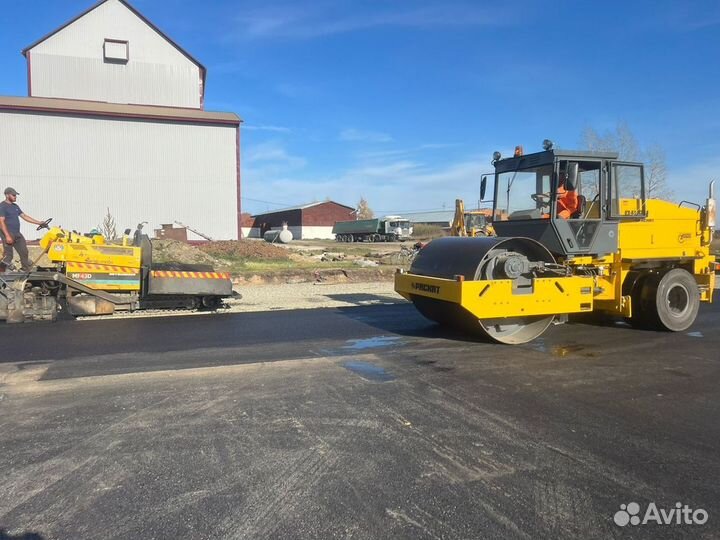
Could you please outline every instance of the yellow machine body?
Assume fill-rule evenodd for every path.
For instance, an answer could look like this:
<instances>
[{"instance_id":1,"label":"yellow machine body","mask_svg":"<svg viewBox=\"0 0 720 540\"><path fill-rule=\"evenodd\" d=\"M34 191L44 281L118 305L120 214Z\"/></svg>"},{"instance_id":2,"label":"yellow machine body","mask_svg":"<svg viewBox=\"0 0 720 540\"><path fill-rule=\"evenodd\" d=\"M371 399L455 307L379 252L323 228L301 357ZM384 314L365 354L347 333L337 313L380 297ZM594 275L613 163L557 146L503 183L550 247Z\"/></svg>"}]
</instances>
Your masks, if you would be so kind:
<instances>
[{"instance_id":1,"label":"yellow machine body","mask_svg":"<svg viewBox=\"0 0 720 540\"><path fill-rule=\"evenodd\" d=\"M556 203L554 192L558 170L573 160L588 168L597 167L600 193L609 193L609 180L599 181L601 172L615 165L616 155L584 155L572 151L559 158L547 152L535 155L535 163L545 158L549 172L536 165L538 192L543 184L549 193L532 195L538 207L525 210L497 208L497 198L510 198L510 190L523 163L522 158L502 164L512 180L496 191L495 224L501 237L491 238L443 238L433 241L419 253L408 272L399 271L395 277L395 291L413 303L423 315L442 324L475 326L497 341L510 344L526 342L540 335L554 319L570 314L596 312L625 317L638 324L649 324L654 328L679 331L693 323L699 302L712 302L715 283L715 259L710 249L715 220L715 206L712 186L705 206L696 208L641 196L616 198L584 205L572 219L549 218L547 214ZM579 240L565 239L561 231L581 231L586 227L597 227L598 231L587 244L586 254L582 252ZM462 200L456 206L456 228L461 231ZM517 238L506 234L515 230L519 231ZM607 235L597 244L591 243L602 235ZM641 164L626 164L640 169Z\"/></svg>"},{"instance_id":2,"label":"yellow machine body","mask_svg":"<svg viewBox=\"0 0 720 540\"><path fill-rule=\"evenodd\" d=\"M656 261L684 265L696 280L701 302L712 302L716 276L713 270L715 258L709 250L713 232L708 228L702 229L700 211L692 208L682 207L666 201L653 199L646 201L647 215L645 220L619 223L619 252L605 258L586 261L577 258L567 262L573 266L589 262L604 269L595 282L601 290L595 297L598 310L632 318L633 312L631 295L622 295L623 285L629 274L638 266ZM622 206L626 208L637 208L637 200L622 200Z\"/></svg>"},{"instance_id":3,"label":"yellow machine body","mask_svg":"<svg viewBox=\"0 0 720 540\"><path fill-rule=\"evenodd\" d=\"M565 313L579 313L593 311L593 279L588 277L577 277L537 278L533 280L532 289L524 294L514 294L512 280L488 280L468 281L461 279L450 279L434 278L403 273L397 273L395 279L395 290L409 300L415 295L423 296L436 300L457 304L478 319L492 319L513 316L529 316Z\"/></svg>"},{"instance_id":4,"label":"yellow machine body","mask_svg":"<svg viewBox=\"0 0 720 540\"><path fill-rule=\"evenodd\" d=\"M233 286L230 274L216 271L207 265L172 262L153 262L151 241L142 231L143 222L137 228L131 242L128 229L120 241L107 242L102 235L90 233L85 235L55 227L48 230L39 243L50 262L41 264L30 272L10 272L3 275L4 286L13 293L0 294L0 319L13 323L42 320L55 320L61 311L76 316L110 315L118 311L132 311L146 309L202 309L215 310L223 306L222 300L233 295ZM49 220L42 224L41 228L47 228Z\"/></svg>"},{"instance_id":5,"label":"yellow machine body","mask_svg":"<svg viewBox=\"0 0 720 540\"><path fill-rule=\"evenodd\" d=\"M471 237L490 236L495 234L493 227L489 222L490 215L487 211L481 210L466 210L463 199L456 199L455 213L453 221L450 227L450 233L452 236L465 237Z\"/></svg>"},{"instance_id":6,"label":"yellow machine body","mask_svg":"<svg viewBox=\"0 0 720 540\"><path fill-rule=\"evenodd\" d=\"M408 299L416 295L459 304L478 319L535 315L554 315L586 312L595 310L608 312L627 317L632 317L632 296L622 294L625 280L637 262L687 260L697 281L701 302L711 302L716 276L713 270L715 258L710 251L712 231L701 229L699 211L660 200L647 200L647 220L619 224L618 252L602 257L573 257L563 261L569 268L591 266L597 267L597 275L590 277L573 275L565 277L534 278L530 293L514 294L511 280L482 280L448 279L415 275L411 273L398 273L395 277L395 291ZM622 208L637 208L634 200L621 201Z\"/></svg>"},{"instance_id":7,"label":"yellow machine body","mask_svg":"<svg viewBox=\"0 0 720 540\"><path fill-rule=\"evenodd\" d=\"M129 245L108 244L101 235L86 236L56 228L51 228L40 241L41 247L47 251L48 258L59 267L69 277L93 289L114 292L139 292L141 288L141 266L142 248Z\"/></svg>"}]
</instances>

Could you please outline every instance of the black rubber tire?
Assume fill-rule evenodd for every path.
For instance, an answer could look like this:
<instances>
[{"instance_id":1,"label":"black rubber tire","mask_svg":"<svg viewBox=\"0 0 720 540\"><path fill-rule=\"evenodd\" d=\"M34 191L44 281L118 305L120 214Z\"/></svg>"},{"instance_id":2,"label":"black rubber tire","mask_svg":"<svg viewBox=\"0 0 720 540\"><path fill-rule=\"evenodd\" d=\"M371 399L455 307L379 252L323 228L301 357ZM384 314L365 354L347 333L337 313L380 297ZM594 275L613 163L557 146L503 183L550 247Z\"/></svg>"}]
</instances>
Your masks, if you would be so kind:
<instances>
[{"instance_id":1,"label":"black rubber tire","mask_svg":"<svg viewBox=\"0 0 720 540\"><path fill-rule=\"evenodd\" d=\"M648 321L646 310L647 309L643 304L642 296L644 287L649 278L654 277L653 274L647 273L638 278L631 292L632 306L632 316L627 320L634 328L643 329L651 328L652 326Z\"/></svg>"},{"instance_id":2,"label":"black rubber tire","mask_svg":"<svg viewBox=\"0 0 720 540\"><path fill-rule=\"evenodd\" d=\"M654 274L648 277L642 285L641 296L641 319L646 328L676 332L685 331L693 324L699 311L700 297L698 288L695 279L690 273L683 269L675 268L663 274Z\"/></svg>"}]
</instances>

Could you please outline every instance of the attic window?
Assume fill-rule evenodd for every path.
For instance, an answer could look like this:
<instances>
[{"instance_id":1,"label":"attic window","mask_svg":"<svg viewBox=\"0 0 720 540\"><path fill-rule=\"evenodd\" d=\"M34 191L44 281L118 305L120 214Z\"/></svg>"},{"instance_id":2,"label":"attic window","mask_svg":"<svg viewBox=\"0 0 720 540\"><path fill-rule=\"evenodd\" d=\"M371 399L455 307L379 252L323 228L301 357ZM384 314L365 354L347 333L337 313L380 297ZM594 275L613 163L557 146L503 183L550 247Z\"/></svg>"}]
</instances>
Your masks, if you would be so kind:
<instances>
[{"instance_id":1,"label":"attic window","mask_svg":"<svg viewBox=\"0 0 720 540\"><path fill-rule=\"evenodd\" d=\"M129 60L129 42L127 41L111 39L105 39L104 44L104 58L105 62L112 63L126 64Z\"/></svg>"}]
</instances>

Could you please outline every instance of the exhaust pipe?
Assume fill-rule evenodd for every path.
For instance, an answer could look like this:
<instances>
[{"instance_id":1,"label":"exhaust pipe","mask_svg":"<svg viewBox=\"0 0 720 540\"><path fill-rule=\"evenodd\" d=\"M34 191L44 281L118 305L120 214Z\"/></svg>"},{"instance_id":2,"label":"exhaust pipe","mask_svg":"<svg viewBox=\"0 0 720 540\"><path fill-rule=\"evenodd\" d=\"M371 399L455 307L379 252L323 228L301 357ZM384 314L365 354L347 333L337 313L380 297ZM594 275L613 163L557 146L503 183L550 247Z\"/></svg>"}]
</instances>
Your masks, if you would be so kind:
<instances>
[{"instance_id":1,"label":"exhaust pipe","mask_svg":"<svg viewBox=\"0 0 720 540\"><path fill-rule=\"evenodd\" d=\"M716 203L714 195L714 186L715 182L714 180L709 183L709 193L707 201L706 200L705 211L704 228L708 228L714 231L716 224L716 213L717 215Z\"/></svg>"}]
</instances>

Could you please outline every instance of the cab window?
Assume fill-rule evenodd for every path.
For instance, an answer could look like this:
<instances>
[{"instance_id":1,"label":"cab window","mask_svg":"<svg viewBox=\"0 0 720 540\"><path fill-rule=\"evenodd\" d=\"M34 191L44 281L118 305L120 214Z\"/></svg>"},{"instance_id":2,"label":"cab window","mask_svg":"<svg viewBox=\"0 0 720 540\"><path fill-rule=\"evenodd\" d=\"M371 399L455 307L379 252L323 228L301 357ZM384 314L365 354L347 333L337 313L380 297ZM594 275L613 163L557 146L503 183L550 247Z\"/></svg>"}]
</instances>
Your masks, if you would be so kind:
<instances>
[{"instance_id":1,"label":"cab window","mask_svg":"<svg viewBox=\"0 0 720 540\"><path fill-rule=\"evenodd\" d=\"M645 198L642 166L637 164L613 164L610 185L610 205L611 217L620 218L626 217L629 218L645 215Z\"/></svg>"},{"instance_id":2,"label":"cab window","mask_svg":"<svg viewBox=\"0 0 720 540\"><path fill-rule=\"evenodd\" d=\"M594 161L563 161L558 162L558 179L556 211L556 215L564 219L600 219L600 187L601 163ZM568 185L567 171L577 162L578 173L574 185Z\"/></svg>"}]
</instances>

